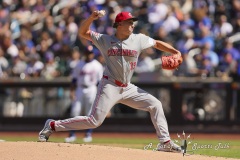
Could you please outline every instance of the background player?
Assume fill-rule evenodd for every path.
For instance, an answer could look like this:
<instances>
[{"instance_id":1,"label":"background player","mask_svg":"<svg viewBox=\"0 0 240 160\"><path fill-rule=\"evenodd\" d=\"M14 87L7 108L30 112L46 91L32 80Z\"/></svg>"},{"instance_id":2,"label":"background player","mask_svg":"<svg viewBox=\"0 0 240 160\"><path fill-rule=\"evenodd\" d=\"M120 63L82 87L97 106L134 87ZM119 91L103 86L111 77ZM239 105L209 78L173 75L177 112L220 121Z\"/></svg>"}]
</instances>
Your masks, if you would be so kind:
<instances>
[{"instance_id":1,"label":"background player","mask_svg":"<svg viewBox=\"0 0 240 160\"><path fill-rule=\"evenodd\" d=\"M71 117L80 116L80 115L87 116L90 114L92 104L93 104L95 97L97 93L97 84L102 77L103 73L103 67L98 61L94 59L93 46L92 47L91 45L87 47L86 51L82 52L84 53L83 57L78 63L73 70L72 75L71 95L72 101L71 109L70 114ZM77 138L74 130L73 130L69 132L69 137L65 138L65 142L74 142ZM91 142L92 140L92 129L87 129L86 132L85 136L83 139L84 142Z\"/></svg>"},{"instance_id":2,"label":"background player","mask_svg":"<svg viewBox=\"0 0 240 160\"><path fill-rule=\"evenodd\" d=\"M152 47L178 56L182 56L180 52L165 42L159 41L142 34L133 34L134 23L137 19L127 12L122 12L117 15L113 27L117 29L115 35L109 35L97 33L90 30L90 26L94 20L98 19L100 15L100 11L94 11L81 25L79 29L80 36L93 42L96 47L100 50L105 60L106 64L103 77L98 86L98 92L92 108L91 114L88 116L79 116L63 120L56 120L48 119L45 123L44 128L39 132L39 141L47 141L50 135L55 131L81 130L84 129L95 128L101 125L112 107L118 102L136 109L144 110L149 112L160 143L158 150L163 151L170 151L181 152L181 147L175 144L171 139L168 130L167 122L163 110L161 102L153 96L145 91L139 88L130 82L140 53L145 49ZM182 63L174 60L174 64L179 63Z\"/></svg>"}]
</instances>

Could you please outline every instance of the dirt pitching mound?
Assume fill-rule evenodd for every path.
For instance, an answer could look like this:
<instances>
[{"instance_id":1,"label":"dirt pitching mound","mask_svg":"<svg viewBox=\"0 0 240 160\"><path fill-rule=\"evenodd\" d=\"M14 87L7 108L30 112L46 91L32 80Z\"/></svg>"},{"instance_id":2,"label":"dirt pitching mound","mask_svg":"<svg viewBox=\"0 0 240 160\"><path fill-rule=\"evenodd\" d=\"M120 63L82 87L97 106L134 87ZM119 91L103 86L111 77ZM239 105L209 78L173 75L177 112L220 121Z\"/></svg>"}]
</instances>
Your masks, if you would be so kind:
<instances>
[{"instance_id":1,"label":"dirt pitching mound","mask_svg":"<svg viewBox=\"0 0 240 160\"><path fill-rule=\"evenodd\" d=\"M156 152L148 150L135 149L125 148L106 146L95 145L81 144L55 143L47 142L24 142L0 142L0 159L7 160L28 160L32 159L37 160L48 160L52 159L59 160L80 160L78 159L85 160L140 160L138 159L145 160L156 160L163 159L186 160L197 160L201 159L208 160L225 160L227 158L212 157L196 155L186 156L184 157L180 154L176 153ZM229 158L228 160L234 160Z\"/></svg>"}]
</instances>

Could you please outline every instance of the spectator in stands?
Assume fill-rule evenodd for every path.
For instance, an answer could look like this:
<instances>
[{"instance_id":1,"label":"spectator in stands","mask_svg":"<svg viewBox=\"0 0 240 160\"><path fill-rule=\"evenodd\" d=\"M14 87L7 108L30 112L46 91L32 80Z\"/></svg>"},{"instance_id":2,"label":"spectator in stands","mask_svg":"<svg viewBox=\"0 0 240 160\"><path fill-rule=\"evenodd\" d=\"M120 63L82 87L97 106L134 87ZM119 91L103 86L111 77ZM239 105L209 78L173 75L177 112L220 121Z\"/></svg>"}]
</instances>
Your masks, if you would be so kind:
<instances>
[{"instance_id":1,"label":"spectator in stands","mask_svg":"<svg viewBox=\"0 0 240 160\"><path fill-rule=\"evenodd\" d=\"M178 19L177 19L173 13L171 8L169 7L168 6L168 10L166 15L163 20L155 24L155 28L157 28L153 30L155 30L160 27L164 28L164 30L168 33L166 34L171 33L177 31L179 29L180 23Z\"/></svg>"},{"instance_id":2,"label":"spectator in stands","mask_svg":"<svg viewBox=\"0 0 240 160\"><path fill-rule=\"evenodd\" d=\"M9 75L16 77L21 77L21 73L23 77L25 76L25 72L27 68L27 66L26 62L21 59L20 56L15 56L17 57L12 58L12 65L11 74Z\"/></svg>"},{"instance_id":3,"label":"spectator in stands","mask_svg":"<svg viewBox=\"0 0 240 160\"><path fill-rule=\"evenodd\" d=\"M4 53L2 49L1 48L0 46L0 70L1 68L0 73L0 78L8 77L7 68L8 70L9 64L8 60L4 57Z\"/></svg>"},{"instance_id":4,"label":"spectator in stands","mask_svg":"<svg viewBox=\"0 0 240 160\"><path fill-rule=\"evenodd\" d=\"M14 44L12 39L11 36L11 32L9 31L5 33L4 34L2 37L4 39L0 40L2 41L1 45L4 53L6 53L5 55L8 60L12 59L11 58L19 55L19 50L15 44Z\"/></svg>"},{"instance_id":5,"label":"spectator in stands","mask_svg":"<svg viewBox=\"0 0 240 160\"><path fill-rule=\"evenodd\" d=\"M208 44L210 48L210 50L213 50L215 46L214 38L213 38L211 34L211 30L207 27L201 26L200 29L200 37L196 37L195 35L195 42L194 46L196 47L200 47L200 48L204 46L206 44Z\"/></svg>"},{"instance_id":6,"label":"spectator in stands","mask_svg":"<svg viewBox=\"0 0 240 160\"><path fill-rule=\"evenodd\" d=\"M227 4L225 0L218 0L216 1L215 2L214 11L213 16L214 14L213 19L215 22L216 22L218 18L222 15L228 16L227 17L227 18L231 18L233 16L230 16L230 13L228 11L229 8L232 8L228 5L230 5L228 2Z\"/></svg>"},{"instance_id":7,"label":"spectator in stands","mask_svg":"<svg viewBox=\"0 0 240 160\"><path fill-rule=\"evenodd\" d=\"M154 1L150 6L149 4L148 11L148 21L152 26L152 27L156 24L162 22L167 15L168 11L168 6L162 1L164 0L158 0Z\"/></svg>"},{"instance_id":8,"label":"spectator in stands","mask_svg":"<svg viewBox=\"0 0 240 160\"><path fill-rule=\"evenodd\" d=\"M231 53L228 52L224 53L224 56L223 54L219 64L217 71L217 76L220 77L229 77L237 74L237 60L236 60L233 58Z\"/></svg>"},{"instance_id":9,"label":"spectator in stands","mask_svg":"<svg viewBox=\"0 0 240 160\"><path fill-rule=\"evenodd\" d=\"M219 64L219 60L218 55L214 52L210 50L210 45L207 43L201 47L201 49L196 51L194 58L196 62L199 74L200 75L204 75L202 74L209 76L213 76L214 74L215 69L218 65Z\"/></svg>"},{"instance_id":10,"label":"spectator in stands","mask_svg":"<svg viewBox=\"0 0 240 160\"><path fill-rule=\"evenodd\" d=\"M185 76L190 77L197 76L198 74L198 70L197 65L192 55L187 51L189 50L180 50L182 54L183 59L183 63L180 65L178 69L174 71L174 75L179 76L183 76L183 77Z\"/></svg>"},{"instance_id":11,"label":"spectator in stands","mask_svg":"<svg viewBox=\"0 0 240 160\"><path fill-rule=\"evenodd\" d=\"M236 19L234 19L234 23L232 24L234 24L233 29L234 32L236 33L240 32L240 13L239 16L238 15Z\"/></svg>"},{"instance_id":12,"label":"spectator in stands","mask_svg":"<svg viewBox=\"0 0 240 160\"><path fill-rule=\"evenodd\" d=\"M47 12L49 12L46 8L46 6L43 1L44 0L36 0L35 4L33 5L32 12L36 12L42 15L43 16L44 14L44 17L50 13Z\"/></svg>"},{"instance_id":13,"label":"spectator in stands","mask_svg":"<svg viewBox=\"0 0 240 160\"><path fill-rule=\"evenodd\" d=\"M229 39L227 38L222 45L223 45L220 51L218 52L220 53L219 55L220 63L218 67L218 72L217 76L227 76L234 77L234 79L239 77L239 69L238 69L240 57L240 52L233 46L233 42Z\"/></svg>"},{"instance_id":14,"label":"spectator in stands","mask_svg":"<svg viewBox=\"0 0 240 160\"><path fill-rule=\"evenodd\" d=\"M57 27L54 23L54 18L50 15L48 15L45 20L43 24L43 29L41 29L45 32L47 32L50 36L51 37L55 35L55 30L56 32Z\"/></svg>"},{"instance_id":15,"label":"spectator in stands","mask_svg":"<svg viewBox=\"0 0 240 160\"><path fill-rule=\"evenodd\" d=\"M231 22L230 20L231 24L235 24L236 21L234 20L239 19L240 15L240 4L239 0L232 0L231 2L231 6L228 7L230 8L229 12L231 20Z\"/></svg>"},{"instance_id":16,"label":"spectator in stands","mask_svg":"<svg viewBox=\"0 0 240 160\"><path fill-rule=\"evenodd\" d=\"M63 45L66 40L64 36L64 32L59 28L58 27L55 31L55 33L53 39L53 43L51 47L51 49L55 54L55 55L59 56L61 54L61 50Z\"/></svg>"},{"instance_id":17,"label":"spectator in stands","mask_svg":"<svg viewBox=\"0 0 240 160\"><path fill-rule=\"evenodd\" d=\"M179 40L176 42L176 46L178 50L182 51L187 52L193 48L194 48L194 42L195 44L194 37L194 33L191 29L187 29L183 31L183 37Z\"/></svg>"},{"instance_id":18,"label":"spectator in stands","mask_svg":"<svg viewBox=\"0 0 240 160\"><path fill-rule=\"evenodd\" d=\"M219 63L219 58L217 54L217 53L212 50L211 51L211 47L209 43L206 43L202 46L201 51L201 55L202 53L204 57L208 57L210 58L210 62L213 67L217 67Z\"/></svg>"},{"instance_id":19,"label":"spectator in stands","mask_svg":"<svg viewBox=\"0 0 240 160\"><path fill-rule=\"evenodd\" d=\"M0 34L2 34L3 36L3 34L8 32L9 30L10 24L10 20L9 22L10 18L10 15L9 4L5 2L7 1L3 1L2 6L1 8L0 6L0 25L1 29L0 30Z\"/></svg>"},{"instance_id":20,"label":"spectator in stands","mask_svg":"<svg viewBox=\"0 0 240 160\"><path fill-rule=\"evenodd\" d=\"M170 2L170 8L171 6L172 13L174 16L175 17L176 17L179 22L182 21L183 21L184 17L184 12L183 12L179 2L175 0L174 0Z\"/></svg>"},{"instance_id":21,"label":"spectator in stands","mask_svg":"<svg viewBox=\"0 0 240 160\"><path fill-rule=\"evenodd\" d=\"M59 77L60 74L58 70L57 71L58 67L58 63L57 63L54 58L54 54L51 52L47 52L45 55L46 62L44 67L42 71L41 72L41 76L47 79L53 79L57 77Z\"/></svg>"},{"instance_id":22,"label":"spectator in stands","mask_svg":"<svg viewBox=\"0 0 240 160\"><path fill-rule=\"evenodd\" d=\"M233 26L227 21L227 17L224 15L220 15L222 16L218 17L218 22L214 24L212 31L215 38L219 39L224 38L228 36L232 33L233 29Z\"/></svg>"},{"instance_id":23,"label":"spectator in stands","mask_svg":"<svg viewBox=\"0 0 240 160\"><path fill-rule=\"evenodd\" d=\"M164 27L159 27L157 30L155 35L154 38L158 40L167 41L171 41L172 39L172 37L170 36L168 36L167 32Z\"/></svg>"},{"instance_id":24,"label":"spectator in stands","mask_svg":"<svg viewBox=\"0 0 240 160\"><path fill-rule=\"evenodd\" d=\"M183 16L183 20L180 21L180 30L184 31L188 29L193 29L193 28L195 25L195 23L193 19L191 18L190 13L185 13Z\"/></svg>"},{"instance_id":25,"label":"spectator in stands","mask_svg":"<svg viewBox=\"0 0 240 160\"><path fill-rule=\"evenodd\" d=\"M240 51L233 46L233 42L231 40L227 39L225 39L225 40L222 47L223 47L221 51L220 52L220 56L219 54L220 59L225 59L222 57L224 57L226 53L230 53L232 58L237 61L240 59Z\"/></svg>"},{"instance_id":26,"label":"spectator in stands","mask_svg":"<svg viewBox=\"0 0 240 160\"><path fill-rule=\"evenodd\" d=\"M68 35L68 36L70 45L72 48L76 40L78 32L78 27L76 23L74 21L74 17L72 16L70 16L67 21L67 28L66 28Z\"/></svg>"},{"instance_id":27,"label":"spectator in stands","mask_svg":"<svg viewBox=\"0 0 240 160\"><path fill-rule=\"evenodd\" d=\"M200 3L199 6L193 8L192 12L194 20L195 20L195 23L196 31L202 27L207 27L205 28L211 29L212 25L212 22L209 16L208 15L208 9L206 3L201 0L200 1L204 3ZM198 0L193 1L196 3L197 3Z\"/></svg>"},{"instance_id":28,"label":"spectator in stands","mask_svg":"<svg viewBox=\"0 0 240 160\"><path fill-rule=\"evenodd\" d=\"M78 47L74 47L72 51L72 56L70 60L68 66L69 64L70 72L71 74L73 70L79 62L81 57L81 53Z\"/></svg>"},{"instance_id":29,"label":"spectator in stands","mask_svg":"<svg viewBox=\"0 0 240 160\"><path fill-rule=\"evenodd\" d=\"M20 31L20 36L15 41L15 43L19 50L19 53L21 57L26 56L31 53L35 52L35 46L32 40L33 39L32 36L31 31L25 27L22 27Z\"/></svg>"},{"instance_id":30,"label":"spectator in stands","mask_svg":"<svg viewBox=\"0 0 240 160\"><path fill-rule=\"evenodd\" d=\"M42 69L43 71L44 65L40 60L40 56L36 53L31 54L29 56L29 60L27 64L27 67L25 73L26 73L26 77L30 77L34 78L35 76L35 78L40 77L40 76Z\"/></svg>"},{"instance_id":31,"label":"spectator in stands","mask_svg":"<svg viewBox=\"0 0 240 160\"><path fill-rule=\"evenodd\" d=\"M45 61L46 63L46 59L44 58L46 58L45 54L48 54L46 53L51 52L50 46L51 46L53 42L52 38L50 38L48 33L47 32L43 32L41 38L40 42L39 43L36 48L37 52L37 54L38 52L40 56L44 63Z\"/></svg>"}]
</instances>

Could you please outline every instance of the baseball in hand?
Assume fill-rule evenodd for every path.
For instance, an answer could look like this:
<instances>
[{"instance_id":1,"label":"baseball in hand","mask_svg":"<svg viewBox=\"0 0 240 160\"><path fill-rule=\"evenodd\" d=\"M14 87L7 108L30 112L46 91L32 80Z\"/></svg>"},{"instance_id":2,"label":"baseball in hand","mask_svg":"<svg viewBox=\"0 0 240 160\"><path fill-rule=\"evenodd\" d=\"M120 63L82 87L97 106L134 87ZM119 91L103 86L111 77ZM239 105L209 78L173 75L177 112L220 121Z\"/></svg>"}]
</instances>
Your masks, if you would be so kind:
<instances>
[{"instance_id":1,"label":"baseball in hand","mask_svg":"<svg viewBox=\"0 0 240 160\"><path fill-rule=\"evenodd\" d=\"M106 13L105 10L100 10L99 12L98 10L98 15L99 17L103 17Z\"/></svg>"}]
</instances>

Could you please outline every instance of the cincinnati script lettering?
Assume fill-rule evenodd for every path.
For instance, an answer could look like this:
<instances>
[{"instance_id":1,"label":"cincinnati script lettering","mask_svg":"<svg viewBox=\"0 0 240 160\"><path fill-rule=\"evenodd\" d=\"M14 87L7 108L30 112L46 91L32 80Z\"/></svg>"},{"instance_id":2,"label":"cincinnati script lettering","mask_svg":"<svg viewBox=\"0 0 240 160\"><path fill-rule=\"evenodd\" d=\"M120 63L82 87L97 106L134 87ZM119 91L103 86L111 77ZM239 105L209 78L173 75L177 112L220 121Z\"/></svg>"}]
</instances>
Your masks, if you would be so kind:
<instances>
[{"instance_id":1,"label":"cincinnati script lettering","mask_svg":"<svg viewBox=\"0 0 240 160\"><path fill-rule=\"evenodd\" d=\"M109 49L108 52L108 56L124 56L137 57L137 51L133 50L125 49Z\"/></svg>"}]
</instances>

